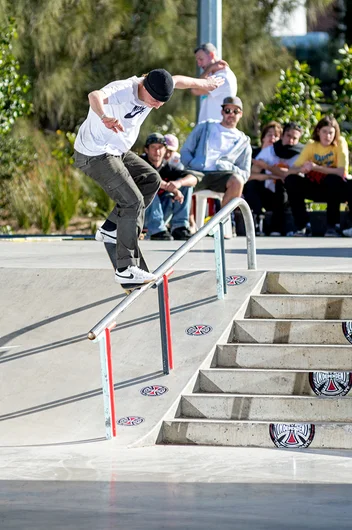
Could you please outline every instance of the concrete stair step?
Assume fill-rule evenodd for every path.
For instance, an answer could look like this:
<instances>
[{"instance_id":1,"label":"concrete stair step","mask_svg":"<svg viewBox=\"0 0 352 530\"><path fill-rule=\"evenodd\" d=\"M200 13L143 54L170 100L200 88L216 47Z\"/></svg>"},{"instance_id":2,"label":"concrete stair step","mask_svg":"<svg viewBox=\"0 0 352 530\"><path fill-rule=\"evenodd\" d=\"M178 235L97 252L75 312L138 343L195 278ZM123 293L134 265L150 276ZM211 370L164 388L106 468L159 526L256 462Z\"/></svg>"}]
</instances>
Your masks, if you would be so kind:
<instances>
[{"instance_id":1,"label":"concrete stair step","mask_svg":"<svg viewBox=\"0 0 352 530\"><path fill-rule=\"evenodd\" d=\"M352 319L352 296L342 296L331 295L327 296L317 295L260 295L256 296L251 296L248 308L248 318L258 318L293 319L338 320L348 320Z\"/></svg>"},{"instance_id":2,"label":"concrete stair step","mask_svg":"<svg viewBox=\"0 0 352 530\"><path fill-rule=\"evenodd\" d=\"M269 395L261 396L221 394L193 394L181 396L178 418L192 418L232 420L250 420L291 423L304 422L314 423L314 421L328 422L330 421L348 423L352 423L352 398L347 397L336 398L301 396L283 396Z\"/></svg>"},{"instance_id":3,"label":"concrete stair step","mask_svg":"<svg viewBox=\"0 0 352 530\"><path fill-rule=\"evenodd\" d=\"M300 320L284 319L279 320L253 319L244 319L234 321L229 341L233 343L248 343L315 344L347 345L351 344L346 335L349 335L352 342L352 330L350 321L347 325L348 328L346 332L346 322L339 320L308 320L304 321Z\"/></svg>"},{"instance_id":4,"label":"concrete stair step","mask_svg":"<svg viewBox=\"0 0 352 530\"><path fill-rule=\"evenodd\" d=\"M267 275L263 292L275 294L293 294L336 295L352 295L352 274L345 272L324 273L318 272L268 272ZM352 249L351 251L351 259L352 257Z\"/></svg>"},{"instance_id":5,"label":"concrete stair step","mask_svg":"<svg viewBox=\"0 0 352 530\"><path fill-rule=\"evenodd\" d=\"M323 394L328 396L347 395L351 389L352 383L352 372L317 372L286 370L258 370L238 368L236 369L216 369L200 370L198 378L198 388L197 392L204 393L215 393L263 395L263 394L278 395L293 395L297 396L308 395L314 396Z\"/></svg>"},{"instance_id":6,"label":"concrete stair step","mask_svg":"<svg viewBox=\"0 0 352 530\"><path fill-rule=\"evenodd\" d=\"M301 424L295 427L289 425L275 424L270 428L271 423L262 421L236 421L178 419L163 422L159 443L169 444L229 446L273 448L275 445L270 435L270 430L276 442L280 447L295 448L308 445L312 449L352 449L352 425L344 423L335 423L315 422L313 428L308 424Z\"/></svg>"},{"instance_id":7,"label":"concrete stair step","mask_svg":"<svg viewBox=\"0 0 352 530\"><path fill-rule=\"evenodd\" d=\"M310 370L315 371L323 370L336 371L352 370L352 350L351 345L319 345L269 344L225 344L223 345L217 345L212 365L212 367L235 368L260 368Z\"/></svg>"}]
</instances>

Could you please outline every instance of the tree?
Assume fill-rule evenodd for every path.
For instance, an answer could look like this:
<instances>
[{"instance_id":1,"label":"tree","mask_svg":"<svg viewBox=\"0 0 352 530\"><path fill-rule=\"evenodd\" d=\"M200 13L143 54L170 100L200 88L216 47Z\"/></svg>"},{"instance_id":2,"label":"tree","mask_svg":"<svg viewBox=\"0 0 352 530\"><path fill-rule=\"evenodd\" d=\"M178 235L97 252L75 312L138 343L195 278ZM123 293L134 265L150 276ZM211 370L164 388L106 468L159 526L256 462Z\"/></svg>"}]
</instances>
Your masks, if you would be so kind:
<instances>
[{"instance_id":1,"label":"tree","mask_svg":"<svg viewBox=\"0 0 352 530\"><path fill-rule=\"evenodd\" d=\"M333 111L335 116L345 127L346 131L343 133L346 138L349 147L350 155L350 166L352 166L352 46L345 45L339 51L341 58L335 60L334 62L339 75L339 80L340 90L333 92Z\"/></svg>"},{"instance_id":2,"label":"tree","mask_svg":"<svg viewBox=\"0 0 352 530\"><path fill-rule=\"evenodd\" d=\"M1 32L0 49L0 70L1 74L0 79L0 135L4 135L10 132L16 120L20 117L24 115L30 114L32 108L27 95L30 89L30 84L27 77L19 73L20 67L19 63L15 58L12 52L12 45L13 41L17 36L14 21L10 19L7 27L3 28Z\"/></svg>"},{"instance_id":3,"label":"tree","mask_svg":"<svg viewBox=\"0 0 352 530\"><path fill-rule=\"evenodd\" d=\"M88 109L87 93L115 79L144 74L154 67L164 67L174 74L194 75L196 70L193 52L197 38L197 2L193 0L162 0L155 2L142 0L0 0L0 19L10 15L16 18L20 38L17 43L16 53L32 81L34 109L42 127L72 131L84 118ZM224 55L237 75L239 82L239 94L244 100L246 109L244 121L251 122L251 107L260 101L268 99L278 79L280 68L286 67L290 60L288 53L270 34L270 24L274 9L279 6L281 10L289 12L298 4L299 0L248 0L244 3L239 0L223 0L223 43ZM156 113L151 113L142 130L142 135L164 121L166 114L180 114L194 118L195 98L186 91L178 91L169 104ZM309 0L313 4L327 4L332 0Z\"/></svg>"},{"instance_id":4,"label":"tree","mask_svg":"<svg viewBox=\"0 0 352 530\"><path fill-rule=\"evenodd\" d=\"M338 52L341 57L334 60L339 76L339 80L340 90L333 93L334 111L334 115L341 120L350 122L352 127L352 48L345 44Z\"/></svg>"},{"instance_id":5,"label":"tree","mask_svg":"<svg viewBox=\"0 0 352 530\"><path fill-rule=\"evenodd\" d=\"M295 61L292 67L281 71L280 78L272 98L262 109L259 115L260 121L262 125L272 120L276 120L283 124L290 121L295 121L299 123L303 129L302 141L309 140L312 130L321 117L321 103L324 95L319 85L320 81L309 74L309 66L305 63L299 63L299 61Z\"/></svg>"}]
</instances>

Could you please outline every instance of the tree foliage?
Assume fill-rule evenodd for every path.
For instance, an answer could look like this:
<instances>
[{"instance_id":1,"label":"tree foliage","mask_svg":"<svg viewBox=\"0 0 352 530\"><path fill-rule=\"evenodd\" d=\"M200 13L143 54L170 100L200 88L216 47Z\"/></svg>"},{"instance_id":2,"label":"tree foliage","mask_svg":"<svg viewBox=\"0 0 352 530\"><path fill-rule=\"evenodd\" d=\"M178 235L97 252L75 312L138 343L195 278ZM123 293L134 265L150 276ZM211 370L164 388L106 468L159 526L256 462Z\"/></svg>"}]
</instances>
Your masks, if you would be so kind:
<instances>
[{"instance_id":1,"label":"tree foliage","mask_svg":"<svg viewBox=\"0 0 352 530\"><path fill-rule=\"evenodd\" d=\"M336 117L344 121L348 121L352 123L352 47L345 44L342 48L338 50L340 57L334 61L339 75L339 80L340 90L333 93L334 113Z\"/></svg>"},{"instance_id":2,"label":"tree foliage","mask_svg":"<svg viewBox=\"0 0 352 530\"><path fill-rule=\"evenodd\" d=\"M29 0L0 0L0 20L8 16L15 17L20 37L16 46L16 53L33 85L33 102L36 115L42 127L73 131L86 115L88 105L87 93L111 81L145 73L156 67L164 67L174 74L194 75L196 71L193 50L197 41L197 0L161 0L154 2L147 0ZM250 107L262 100L269 97L278 79L278 71L287 65L290 59L287 52L271 37L269 29L273 12L277 7L288 13L298 4L300 0L262 0L248 0L244 3L239 0L223 0L223 56L238 76L240 96L244 99L247 111L244 120L251 121ZM188 91L178 91L167 106L151 114L142 130L142 135L164 121L166 114L178 114L195 118L195 99ZM310 0L314 3L326 3L331 0Z\"/></svg>"},{"instance_id":3,"label":"tree foliage","mask_svg":"<svg viewBox=\"0 0 352 530\"><path fill-rule=\"evenodd\" d=\"M280 79L276 86L275 93L269 102L262 109L259 115L260 121L262 125L272 120L278 121L282 124L291 121L297 121L302 127L304 132L301 139L304 141L310 138L311 131L321 117L321 105L324 95L320 87L320 81L309 74L309 66L305 63L300 63L296 60L292 67L281 71L280 75Z\"/></svg>"},{"instance_id":4,"label":"tree foliage","mask_svg":"<svg viewBox=\"0 0 352 530\"><path fill-rule=\"evenodd\" d=\"M19 74L20 66L12 52L13 42L17 36L14 21L10 19L9 23L2 29L0 43L0 135L4 135L10 132L15 122L18 118L31 112L31 106L27 94L30 88L30 84L27 76Z\"/></svg>"}]
</instances>

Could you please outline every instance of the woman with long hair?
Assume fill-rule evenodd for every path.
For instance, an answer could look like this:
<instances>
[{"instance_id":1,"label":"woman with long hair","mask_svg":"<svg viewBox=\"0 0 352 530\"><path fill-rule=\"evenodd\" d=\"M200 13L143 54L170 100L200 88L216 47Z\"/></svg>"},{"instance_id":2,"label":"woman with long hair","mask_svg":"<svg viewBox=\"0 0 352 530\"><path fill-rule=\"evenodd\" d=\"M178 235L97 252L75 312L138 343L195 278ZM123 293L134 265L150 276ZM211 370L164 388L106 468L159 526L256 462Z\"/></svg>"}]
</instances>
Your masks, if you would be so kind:
<instances>
[{"instance_id":1,"label":"woman with long hair","mask_svg":"<svg viewBox=\"0 0 352 530\"><path fill-rule=\"evenodd\" d=\"M314 201L327 203L327 227L324 236L335 237L340 235L336 228L340 221L340 203L347 201L347 181L349 162L349 154L346 140L340 134L340 128L334 116L325 116L318 122L312 134L312 138L306 145L285 179L285 184L296 227L295 236L305 236L309 219L305 204L305 199L310 199Z\"/></svg>"}]
</instances>

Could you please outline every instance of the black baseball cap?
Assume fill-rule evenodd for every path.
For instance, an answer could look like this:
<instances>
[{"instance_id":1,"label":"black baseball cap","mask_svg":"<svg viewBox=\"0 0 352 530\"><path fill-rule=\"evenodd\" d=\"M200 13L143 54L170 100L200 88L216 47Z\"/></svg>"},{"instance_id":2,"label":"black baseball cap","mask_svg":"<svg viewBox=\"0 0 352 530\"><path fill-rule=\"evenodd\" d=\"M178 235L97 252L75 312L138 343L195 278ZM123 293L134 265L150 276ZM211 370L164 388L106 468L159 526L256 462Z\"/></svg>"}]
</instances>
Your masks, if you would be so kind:
<instances>
[{"instance_id":1,"label":"black baseball cap","mask_svg":"<svg viewBox=\"0 0 352 530\"><path fill-rule=\"evenodd\" d=\"M152 144L159 143L164 145L167 146L167 143L165 138L161 133L155 132L153 133L151 133L147 138L145 143L145 147L147 147Z\"/></svg>"}]
</instances>

